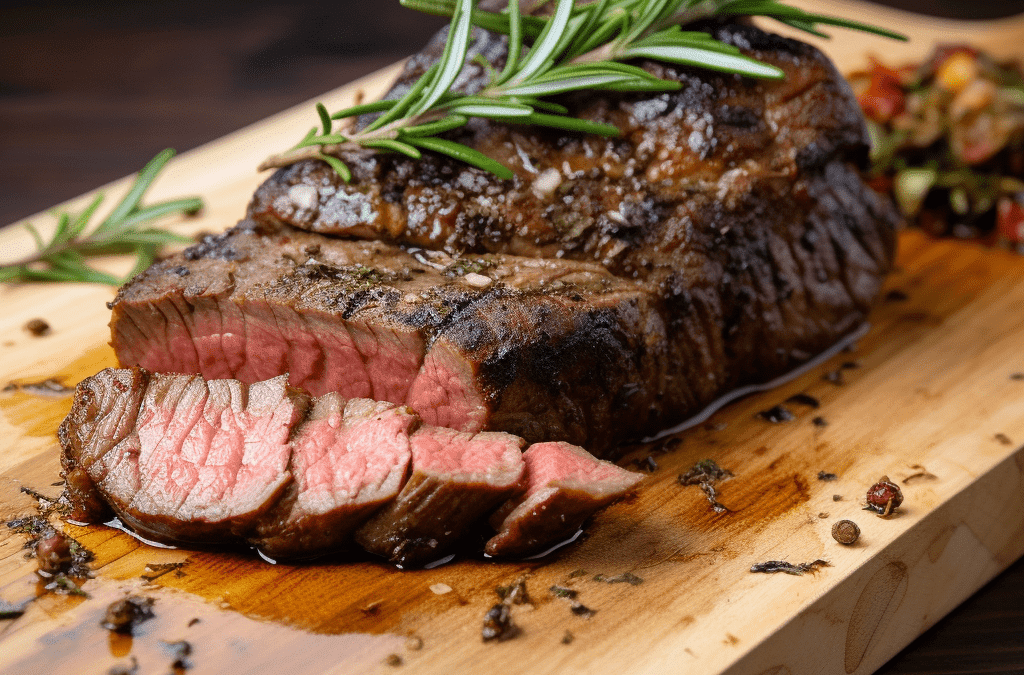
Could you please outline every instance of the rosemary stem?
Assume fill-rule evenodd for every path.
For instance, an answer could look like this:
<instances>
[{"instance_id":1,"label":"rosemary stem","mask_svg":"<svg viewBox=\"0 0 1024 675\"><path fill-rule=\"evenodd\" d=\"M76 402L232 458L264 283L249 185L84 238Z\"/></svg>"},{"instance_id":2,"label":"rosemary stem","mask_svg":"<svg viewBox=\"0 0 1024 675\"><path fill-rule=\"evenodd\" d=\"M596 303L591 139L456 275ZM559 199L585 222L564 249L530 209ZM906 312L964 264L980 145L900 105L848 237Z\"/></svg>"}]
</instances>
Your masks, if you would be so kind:
<instances>
[{"instance_id":1,"label":"rosemary stem","mask_svg":"<svg viewBox=\"0 0 1024 675\"><path fill-rule=\"evenodd\" d=\"M257 167L258 171L284 167L303 160L319 158L321 154L336 155L343 151L354 151L363 147L363 143L379 140L396 140L401 129L428 123L436 121L444 117L444 112L435 109L407 118L395 120L377 129L349 135L347 142L336 144L306 146L270 156ZM486 90L477 95L487 96Z\"/></svg>"},{"instance_id":2,"label":"rosemary stem","mask_svg":"<svg viewBox=\"0 0 1024 675\"><path fill-rule=\"evenodd\" d=\"M574 58L569 63L575 64L586 63L591 63L612 60L617 50L618 45L614 42L608 42L592 50Z\"/></svg>"},{"instance_id":3,"label":"rosemary stem","mask_svg":"<svg viewBox=\"0 0 1024 675\"><path fill-rule=\"evenodd\" d=\"M67 242L56 246L47 246L46 248L37 250L35 253L12 263L4 263L2 267L25 267L31 264L40 262L49 256L58 255L73 250L73 246Z\"/></svg>"}]
</instances>

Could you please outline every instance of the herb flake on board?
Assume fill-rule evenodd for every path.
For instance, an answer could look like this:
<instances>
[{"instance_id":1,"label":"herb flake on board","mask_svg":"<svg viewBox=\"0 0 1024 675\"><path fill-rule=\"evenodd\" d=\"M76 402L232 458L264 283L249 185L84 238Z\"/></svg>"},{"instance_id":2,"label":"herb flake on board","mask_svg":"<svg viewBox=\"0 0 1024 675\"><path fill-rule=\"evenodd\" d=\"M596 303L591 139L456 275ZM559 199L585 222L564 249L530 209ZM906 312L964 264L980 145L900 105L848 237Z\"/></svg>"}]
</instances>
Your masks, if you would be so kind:
<instances>
[{"instance_id":1,"label":"herb flake on board","mask_svg":"<svg viewBox=\"0 0 1024 675\"><path fill-rule=\"evenodd\" d=\"M786 561L768 561L761 563L757 563L750 568L750 572L755 573L784 573L792 575L802 575L808 572L814 573L818 568L823 567L830 566L830 562L820 559L807 563L792 564Z\"/></svg>"},{"instance_id":2,"label":"herb flake on board","mask_svg":"<svg viewBox=\"0 0 1024 675\"><path fill-rule=\"evenodd\" d=\"M717 491L714 484L733 475L730 471L720 468L714 460L705 459L698 462L689 470L678 477L678 482L683 486L697 485L704 493L715 513L723 513L730 510L717 500Z\"/></svg>"}]
</instances>

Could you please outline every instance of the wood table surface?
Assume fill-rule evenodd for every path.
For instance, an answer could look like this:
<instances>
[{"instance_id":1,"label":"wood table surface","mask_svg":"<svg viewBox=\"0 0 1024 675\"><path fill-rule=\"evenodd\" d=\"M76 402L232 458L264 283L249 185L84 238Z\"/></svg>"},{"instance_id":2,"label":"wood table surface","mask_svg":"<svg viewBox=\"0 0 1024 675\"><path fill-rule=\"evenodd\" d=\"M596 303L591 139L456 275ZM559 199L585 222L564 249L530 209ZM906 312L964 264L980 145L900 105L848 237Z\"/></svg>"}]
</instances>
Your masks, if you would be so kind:
<instances>
[{"instance_id":1,"label":"wood table surface","mask_svg":"<svg viewBox=\"0 0 1024 675\"><path fill-rule=\"evenodd\" d=\"M0 210L0 223L12 222L132 172L165 146L188 150L391 63L416 50L443 22L397 8L397 3L379 8L373 3L332 3L259 1L208 3L202 7L159 0L125 10L122 3L25 3L0 10ZM1024 673L1024 562L1020 560L886 664L879 673ZM1010 11L1021 3L972 4L972 11Z\"/></svg>"}]
</instances>

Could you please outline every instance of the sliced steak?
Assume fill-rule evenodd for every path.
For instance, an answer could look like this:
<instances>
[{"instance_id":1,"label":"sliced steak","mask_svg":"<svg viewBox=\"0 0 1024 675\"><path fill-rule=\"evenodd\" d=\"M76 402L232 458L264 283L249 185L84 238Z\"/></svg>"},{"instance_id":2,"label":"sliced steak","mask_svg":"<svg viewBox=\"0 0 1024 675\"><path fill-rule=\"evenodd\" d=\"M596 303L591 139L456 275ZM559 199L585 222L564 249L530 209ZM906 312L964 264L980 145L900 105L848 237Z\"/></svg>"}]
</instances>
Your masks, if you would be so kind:
<instances>
[{"instance_id":1,"label":"sliced steak","mask_svg":"<svg viewBox=\"0 0 1024 675\"><path fill-rule=\"evenodd\" d=\"M868 137L857 103L836 70L817 49L740 24L707 25L714 36L786 71L786 80L764 81L644 61L642 67L682 85L678 92L652 94L579 93L560 99L574 116L615 124L623 134L612 139L477 120L451 136L511 165L516 177L507 181L431 152L417 162L396 154L357 152L346 157L355 177L349 185L320 160L301 162L276 172L255 194L244 223L149 269L124 288L113 305L112 342L121 364L254 382L288 372L291 383L317 395L332 391L411 406L429 424L467 431L501 430L537 441L565 440L607 457L620 441L641 438L690 416L731 388L774 378L823 350L862 323L892 262L898 217L891 204L866 186L856 168L866 155ZM466 92L482 86L490 73L474 56L501 66L506 38L479 31L459 85ZM400 95L442 52L443 36L412 60L392 95Z\"/></svg>"},{"instance_id":2,"label":"sliced steak","mask_svg":"<svg viewBox=\"0 0 1024 675\"><path fill-rule=\"evenodd\" d=\"M412 465L411 476L396 499L357 531L356 539L363 548L401 566L418 566L438 559L449 552L451 546L476 523L485 519L519 487L525 467L522 457L523 439L505 433L487 432L472 434L439 427L423 427L411 437Z\"/></svg>"},{"instance_id":3,"label":"sliced steak","mask_svg":"<svg viewBox=\"0 0 1024 675\"><path fill-rule=\"evenodd\" d=\"M630 474L567 444L540 444L522 454L523 439L500 432L467 433L420 425L420 419L404 406L364 399L345 400L336 392L314 399L288 385L284 375L248 386L236 380L203 380L200 376L153 374L140 368L107 369L79 383L71 411L59 427L63 466L74 518L90 523L106 519L112 511L137 532L160 541L225 545L247 543L274 557L306 557L351 548L354 536L368 550L404 566L420 565L440 557L516 492L525 489L528 502L549 483L587 493L589 501L569 499L564 515L552 501L546 516L557 523L550 528L555 533L612 498L617 473L620 486L632 485ZM527 487L523 472L533 466Z\"/></svg>"},{"instance_id":4,"label":"sliced steak","mask_svg":"<svg viewBox=\"0 0 1024 675\"><path fill-rule=\"evenodd\" d=\"M119 371L107 369L78 387L72 412L58 431L64 448L64 468L70 484L81 486L87 477L117 515L130 526L149 537L165 541L204 542L243 538L259 518L274 504L291 477L287 470L291 450L289 439L292 427L305 413L309 398L288 386L285 376L247 386L233 380L204 381L200 376L151 375L137 369ZM86 516L92 499L81 499L76 511ZM85 491L76 486L70 490L72 500Z\"/></svg>"},{"instance_id":5,"label":"sliced steak","mask_svg":"<svg viewBox=\"0 0 1024 675\"><path fill-rule=\"evenodd\" d=\"M596 458L581 448L562 442L533 444L522 456L526 464L525 490L504 504L491 518L491 524L498 533L486 543L485 552L493 556L521 557L538 553L571 537L593 513L631 491L642 480L642 476Z\"/></svg>"},{"instance_id":6,"label":"sliced steak","mask_svg":"<svg viewBox=\"0 0 1024 675\"><path fill-rule=\"evenodd\" d=\"M288 494L260 524L252 541L261 551L273 557L293 557L343 548L350 543L352 533L377 510L393 501L405 482L410 458L409 433L420 421L408 409L391 403L360 399L345 400L335 393L318 398L309 417L298 429L292 442L293 453L290 467L294 480Z\"/></svg>"}]
</instances>

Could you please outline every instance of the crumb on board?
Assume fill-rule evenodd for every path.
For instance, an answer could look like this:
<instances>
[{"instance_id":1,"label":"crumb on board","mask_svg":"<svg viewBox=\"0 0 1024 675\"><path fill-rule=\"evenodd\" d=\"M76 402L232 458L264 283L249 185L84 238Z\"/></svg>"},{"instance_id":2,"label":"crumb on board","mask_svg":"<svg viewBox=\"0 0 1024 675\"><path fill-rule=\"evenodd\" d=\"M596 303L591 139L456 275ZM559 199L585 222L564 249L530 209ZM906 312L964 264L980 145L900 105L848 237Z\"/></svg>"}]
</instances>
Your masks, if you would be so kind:
<instances>
[{"instance_id":1,"label":"crumb on board","mask_svg":"<svg viewBox=\"0 0 1024 675\"><path fill-rule=\"evenodd\" d=\"M26 323L23 327L23 329L35 337L41 337L51 333L51 327L49 323L43 319L39 318L33 318Z\"/></svg>"}]
</instances>

